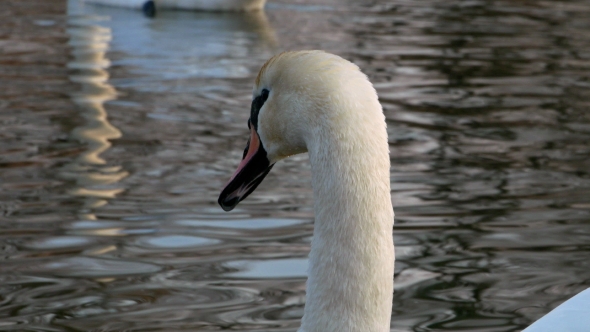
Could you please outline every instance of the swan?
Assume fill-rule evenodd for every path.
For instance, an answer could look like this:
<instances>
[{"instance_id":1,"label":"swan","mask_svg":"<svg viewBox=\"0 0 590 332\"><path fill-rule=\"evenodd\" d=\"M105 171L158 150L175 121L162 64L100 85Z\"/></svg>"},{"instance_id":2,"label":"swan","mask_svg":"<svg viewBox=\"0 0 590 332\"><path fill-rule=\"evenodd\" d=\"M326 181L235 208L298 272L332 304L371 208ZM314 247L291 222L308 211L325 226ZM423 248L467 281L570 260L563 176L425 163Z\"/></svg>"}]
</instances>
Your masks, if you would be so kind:
<instances>
[{"instance_id":1,"label":"swan","mask_svg":"<svg viewBox=\"0 0 590 332\"><path fill-rule=\"evenodd\" d=\"M306 302L299 332L363 331L368 332L389 331L393 296L394 254L392 231L394 216L390 193L390 160L385 118L375 90L367 78L356 65L338 56L320 51L281 52L263 65L255 81L249 121L250 135L241 163L220 194L218 202L225 211L229 211L255 190L276 162L295 154L308 152L311 166L314 200L315 224L309 259Z\"/></svg>"},{"instance_id":2,"label":"swan","mask_svg":"<svg viewBox=\"0 0 590 332\"><path fill-rule=\"evenodd\" d=\"M89 3L112 6L125 7L138 9L142 9L145 11L155 11L156 9L179 9L186 10L209 11L245 11L262 10L265 4L266 0L84 0Z\"/></svg>"}]
</instances>

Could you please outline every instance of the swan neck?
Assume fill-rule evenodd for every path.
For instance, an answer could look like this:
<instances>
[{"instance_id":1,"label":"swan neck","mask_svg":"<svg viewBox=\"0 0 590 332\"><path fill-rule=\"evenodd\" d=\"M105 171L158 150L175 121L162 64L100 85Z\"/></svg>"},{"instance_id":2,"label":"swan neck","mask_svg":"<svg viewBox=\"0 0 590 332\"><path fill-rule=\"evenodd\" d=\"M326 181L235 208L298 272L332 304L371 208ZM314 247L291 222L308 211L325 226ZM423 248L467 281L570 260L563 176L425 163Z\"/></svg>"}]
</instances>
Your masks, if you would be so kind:
<instances>
[{"instance_id":1,"label":"swan neck","mask_svg":"<svg viewBox=\"0 0 590 332\"><path fill-rule=\"evenodd\" d=\"M394 258L392 232L393 222L393 210L390 197L389 152L383 115L379 106L377 117L382 130L375 132L375 124L367 123L364 129L362 121L351 121L349 127L340 123L338 128L318 128L308 144L312 174L316 219L310 254L306 304L301 331L389 331L393 291L393 272Z\"/></svg>"}]
</instances>

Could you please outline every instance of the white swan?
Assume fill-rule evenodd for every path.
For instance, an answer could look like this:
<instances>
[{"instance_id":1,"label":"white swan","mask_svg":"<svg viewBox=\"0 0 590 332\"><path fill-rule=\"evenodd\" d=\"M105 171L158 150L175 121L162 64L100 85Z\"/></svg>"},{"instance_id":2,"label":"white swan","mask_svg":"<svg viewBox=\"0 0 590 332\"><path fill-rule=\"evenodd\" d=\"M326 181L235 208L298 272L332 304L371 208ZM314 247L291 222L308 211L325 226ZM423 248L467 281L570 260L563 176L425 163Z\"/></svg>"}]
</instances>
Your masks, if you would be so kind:
<instances>
[{"instance_id":1,"label":"white swan","mask_svg":"<svg viewBox=\"0 0 590 332\"><path fill-rule=\"evenodd\" d=\"M306 303L300 331L310 332L361 331L366 332L389 331L393 291L394 255L392 232L394 214L390 198L390 162L385 119L374 88L357 66L337 56L319 51L285 52L270 59L261 69L254 88L250 119L250 138L240 165L220 195L219 203L226 212L232 209L255 189L276 162L293 154L309 152L311 165L316 217L314 234L310 252Z\"/></svg>"},{"instance_id":2,"label":"white swan","mask_svg":"<svg viewBox=\"0 0 590 332\"><path fill-rule=\"evenodd\" d=\"M89 3L113 6L125 7L138 9L142 9L146 3L150 3L158 9L176 9L187 10L210 11L245 11L260 10L264 7L266 0L85 0L85 2Z\"/></svg>"}]
</instances>

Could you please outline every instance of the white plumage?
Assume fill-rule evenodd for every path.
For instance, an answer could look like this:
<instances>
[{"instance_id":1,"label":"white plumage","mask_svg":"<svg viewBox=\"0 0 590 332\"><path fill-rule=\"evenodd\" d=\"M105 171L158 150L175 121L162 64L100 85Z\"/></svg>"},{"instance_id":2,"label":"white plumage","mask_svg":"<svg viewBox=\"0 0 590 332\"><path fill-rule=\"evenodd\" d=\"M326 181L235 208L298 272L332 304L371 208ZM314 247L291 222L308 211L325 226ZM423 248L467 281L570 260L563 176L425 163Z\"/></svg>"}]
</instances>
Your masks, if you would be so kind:
<instances>
[{"instance_id":1,"label":"white plumage","mask_svg":"<svg viewBox=\"0 0 590 332\"><path fill-rule=\"evenodd\" d=\"M274 57L262 67L254 88L254 98L268 93L268 98L259 110L256 131L253 130L247 155L219 199L223 207L223 197L236 198L226 190L236 182L252 155L252 144L261 146L270 165L293 154L309 152L312 172L312 185L314 194L315 226L309 261L306 303L300 331L311 332L376 332L389 331L393 292L394 254L392 231L394 217L390 194L390 161L385 119L375 89L356 65L335 55L319 51L286 52Z\"/></svg>"},{"instance_id":2,"label":"white plumage","mask_svg":"<svg viewBox=\"0 0 590 332\"><path fill-rule=\"evenodd\" d=\"M153 0L154 4L157 9L173 9L188 10L211 11L245 11L260 10L264 7L266 0ZM89 3L113 6L125 7L139 9L148 1L146 0L85 0L85 2Z\"/></svg>"}]
</instances>

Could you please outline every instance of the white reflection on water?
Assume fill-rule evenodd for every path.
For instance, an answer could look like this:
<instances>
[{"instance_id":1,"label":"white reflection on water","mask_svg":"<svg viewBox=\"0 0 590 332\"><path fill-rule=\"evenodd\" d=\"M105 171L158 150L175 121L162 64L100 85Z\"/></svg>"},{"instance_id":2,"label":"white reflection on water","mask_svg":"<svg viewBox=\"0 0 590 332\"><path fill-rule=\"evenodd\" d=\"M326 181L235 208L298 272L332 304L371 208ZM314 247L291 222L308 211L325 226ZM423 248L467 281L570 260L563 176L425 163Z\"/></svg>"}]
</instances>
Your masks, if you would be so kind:
<instances>
[{"instance_id":1,"label":"white reflection on water","mask_svg":"<svg viewBox=\"0 0 590 332\"><path fill-rule=\"evenodd\" d=\"M70 8L71 21L68 30L73 58L67 66L75 72L69 76L71 81L80 84L80 90L72 93L71 98L79 107L80 113L84 120L83 124L73 129L70 136L86 145L86 150L62 169L62 177L75 180L77 184L69 193L75 196L86 197L85 206L79 217L85 219L97 219L91 210L106 205L108 199L113 198L125 189L116 184L129 174L119 166L111 166L100 156L111 147L111 140L121 138L121 131L108 122L108 115L103 103L116 98L117 93L114 87L108 83L109 77L108 69L111 63L105 56L112 38L111 29L95 24L102 19L98 17L79 19L75 14L75 8Z\"/></svg>"},{"instance_id":2,"label":"white reflection on water","mask_svg":"<svg viewBox=\"0 0 590 332\"><path fill-rule=\"evenodd\" d=\"M297 225L303 223L303 221L292 219L257 219L254 218L246 220L239 219L237 220L217 220L213 221L193 220L179 220L174 223L180 226L197 227L231 228L242 229L263 229L267 228L269 229Z\"/></svg>"},{"instance_id":3,"label":"white reflection on water","mask_svg":"<svg viewBox=\"0 0 590 332\"><path fill-rule=\"evenodd\" d=\"M238 269L239 271L226 274L227 276L239 278L303 278L307 276L308 258L290 258L288 259L278 259L259 261L250 261L246 260L234 261L227 263L225 266L232 270Z\"/></svg>"},{"instance_id":4,"label":"white reflection on water","mask_svg":"<svg viewBox=\"0 0 590 332\"><path fill-rule=\"evenodd\" d=\"M269 56L276 51L277 39L264 11L258 11L239 13L213 13L170 11L159 12L154 19L145 17L138 11L121 8L85 4L77 0L69 0L70 7L81 13L109 18L101 24L112 29L113 33L112 45L114 50L131 56L113 60L116 66L128 66L132 73L142 76L141 81L136 78L117 81L117 85L145 89L145 80L170 80L197 77L226 78L239 78L248 77L253 74L252 64L246 60L254 53L262 53ZM160 84L150 87L150 89L161 89L165 87Z\"/></svg>"}]
</instances>

